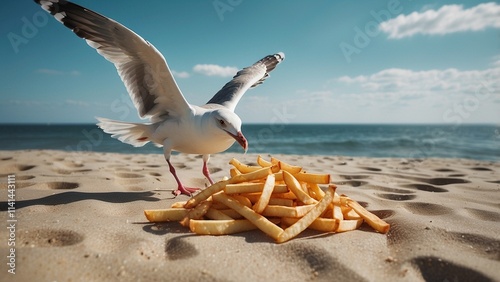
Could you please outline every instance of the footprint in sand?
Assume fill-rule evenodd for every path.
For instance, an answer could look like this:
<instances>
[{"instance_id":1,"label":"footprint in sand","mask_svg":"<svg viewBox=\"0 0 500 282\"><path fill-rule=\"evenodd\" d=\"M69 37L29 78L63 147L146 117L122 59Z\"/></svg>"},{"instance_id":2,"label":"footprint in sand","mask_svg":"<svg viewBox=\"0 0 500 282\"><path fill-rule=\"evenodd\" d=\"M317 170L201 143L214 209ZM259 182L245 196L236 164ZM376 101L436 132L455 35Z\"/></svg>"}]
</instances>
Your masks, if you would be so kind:
<instances>
[{"instance_id":1,"label":"footprint in sand","mask_svg":"<svg viewBox=\"0 0 500 282\"><path fill-rule=\"evenodd\" d=\"M165 246L165 250L166 256L168 260L177 260L186 259L197 256L199 253L194 245L186 241L184 237L175 237L167 240Z\"/></svg>"},{"instance_id":2,"label":"footprint in sand","mask_svg":"<svg viewBox=\"0 0 500 282\"><path fill-rule=\"evenodd\" d=\"M83 241L84 236L76 232L69 230L45 229L36 230L20 231L18 237L20 247L61 247L74 245L79 243Z\"/></svg>"},{"instance_id":3,"label":"footprint in sand","mask_svg":"<svg viewBox=\"0 0 500 282\"><path fill-rule=\"evenodd\" d=\"M446 189L433 186L434 185L424 184L415 183L413 184L408 184L402 185L403 187L420 190L420 191L433 192L441 193L442 192L448 192L448 190Z\"/></svg>"},{"instance_id":4,"label":"footprint in sand","mask_svg":"<svg viewBox=\"0 0 500 282\"><path fill-rule=\"evenodd\" d=\"M483 274L465 266L459 265L442 258L431 256L421 256L415 258L411 261L420 271L425 281L493 281L493 278L488 277Z\"/></svg>"},{"instance_id":5,"label":"footprint in sand","mask_svg":"<svg viewBox=\"0 0 500 282\"><path fill-rule=\"evenodd\" d=\"M458 233L452 232L451 237L455 240L463 244L466 251L472 251L481 256L491 260L500 261L500 240L495 239L480 235L467 233Z\"/></svg>"},{"instance_id":6,"label":"footprint in sand","mask_svg":"<svg viewBox=\"0 0 500 282\"><path fill-rule=\"evenodd\" d=\"M407 202L409 203L405 203L404 207L409 211L414 214L425 215L441 215L448 214L453 212L453 209L440 205L436 204L421 202Z\"/></svg>"},{"instance_id":7,"label":"footprint in sand","mask_svg":"<svg viewBox=\"0 0 500 282\"><path fill-rule=\"evenodd\" d=\"M115 180L119 183L126 185L131 184L137 184L146 181L145 177L143 174L139 174L130 172L115 172Z\"/></svg>"},{"instance_id":8,"label":"footprint in sand","mask_svg":"<svg viewBox=\"0 0 500 282\"><path fill-rule=\"evenodd\" d=\"M36 167L37 166L32 165L16 164L11 164L13 165L9 165L1 167L0 168L0 173L5 174L11 174L13 173L27 171L32 169Z\"/></svg>"},{"instance_id":9,"label":"footprint in sand","mask_svg":"<svg viewBox=\"0 0 500 282\"><path fill-rule=\"evenodd\" d=\"M416 198L416 195L406 194L399 194L383 193L379 193L375 195L381 198L396 201L407 201Z\"/></svg>"},{"instance_id":10,"label":"footprint in sand","mask_svg":"<svg viewBox=\"0 0 500 282\"><path fill-rule=\"evenodd\" d=\"M75 189L79 187L80 187L80 185L79 183L71 182L47 182L49 183L44 183L43 185L45 188L57 190L64 190Z\"/></svg>"},{"instance_id":11,"label":"footprint in sand","mask_svg":"<svg viewBox=\"0 0 500 282\"><path fill-rule=\"evenodd\" d=\"M466 209L471 216L477 219L483 220L486 221L500 222L500 213L493 212L489 211L471 208L466 208Z\"/></svg>"},{"instance_id":12,"label":"footprint in sand","mask_svg":"<svg viewBox=\"0 0 500 282\"><path fill-rule=\"evenodd\" d=\"M289 243L291 244L285 245L286 251L291 253L291 255L286 257L290 258L293 263L298 264L300 269L305 273L313 276L315 280L326 281L332 281L336 280L341 281L365 281L365 279L357 274L347 266L341 263L334 257L324 250L312 244L304 243Z\"/></svg>"}]
</instances>

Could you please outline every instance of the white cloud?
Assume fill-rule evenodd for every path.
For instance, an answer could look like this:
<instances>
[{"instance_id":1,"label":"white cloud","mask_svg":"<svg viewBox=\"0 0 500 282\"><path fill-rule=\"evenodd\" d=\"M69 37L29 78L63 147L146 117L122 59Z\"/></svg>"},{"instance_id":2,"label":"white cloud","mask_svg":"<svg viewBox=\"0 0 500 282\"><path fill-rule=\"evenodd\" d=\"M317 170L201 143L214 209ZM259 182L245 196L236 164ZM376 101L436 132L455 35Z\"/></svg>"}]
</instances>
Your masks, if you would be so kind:
<instances>
[{"instance_id":1,"label":"white cloud","mask_svg":"<svg viewBox=\"0 0 500 282\"><path fill-rule=\"evenodd\" d=\"M193 67L193 71L208 76L233 77L238 71L238 68L234 67L226 66L221 66L213 64L198 64Z\"/></svg>"},{"instance_id":2,"label":"white cloud","mask_svg":"<svg viewBox=\"0 0 500 282\"><path fill-rule=\"evenodd\" d=\"M405 69L392 68L383 70L367 76L354 76L356 77L344 76L338 78L338 82L348 84L353 88L355 92L362 93L373 96L383 96L387 98L396 99L434 96L438 95L454 97L453 96L473 94L484 86L492 92L498 92L500 89L500 67L497 67L484 70L476 70L462 71L452 68L441 70L432 70L416 71Z\"/></svg>"},{"instance_id":3,"label":"white cloud","mask_svg":"<svg viewBox=\"0 0 500 282\"><path fill-rule=\"evenodd\" d=\"M190 76L190 74L189 73L184 71L180 72L178 72L174 70L173 69L172 73L175 77L180 78L189 78Z\"/></svg>"},{"instance_id":4,"label":"white cloud","mask_svg":"<svg viewBox=\"0 0 500 282\"><path fill-rule=\"evenodd\" d=\"M410 37L417 34L440 35L464 31L474 31L483 30L489 27L500 28L500 5L491 1L490 3L483 3L465 10L462 5L446 5L437 10L427 10L423 12L414 12L408 15L400 15L397 17L381 23L379 27L382 31L388 33L390 38L398 39L406 37Z\"/></svg>"}]
</instances>

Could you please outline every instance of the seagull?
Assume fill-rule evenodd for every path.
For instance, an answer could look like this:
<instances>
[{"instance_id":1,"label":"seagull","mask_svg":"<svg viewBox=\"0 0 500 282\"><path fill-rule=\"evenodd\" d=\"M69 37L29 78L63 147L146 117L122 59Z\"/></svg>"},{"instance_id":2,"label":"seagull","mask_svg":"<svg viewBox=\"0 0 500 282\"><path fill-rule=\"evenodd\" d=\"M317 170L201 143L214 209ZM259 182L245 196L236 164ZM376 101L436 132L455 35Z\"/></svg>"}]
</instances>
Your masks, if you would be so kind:
<instances>
[{"instance_id":1,"label":"seagull","mask_svg":"<svg viewBox=\"0 0 500 282\"><path fill-rule=\"evenodd\" d=\"M151 142L159 147L163 147L164 156L178 187L172 192L176 196L182 194L190 196L201 188L190 188L182 184L170 160L172 151L203 155L203 175L213 184L207 165L211 154L226 151L235 141L247 152L248 142L241 130L242 121L234 111L239 101L247 90L263 83L270 73L285 57L282 52L267 56L250 66L242 69L204 105L200 106L189 104L180 90L164 57L153 45L131 30L116 21L81 6L65 0L34 0L45 10L83 39L103 57L114 64L141 118L149 119L149 123L132 123L99 118L98 126L105 132L125 143L139 147Z\"/></svg>"}]
</instances>

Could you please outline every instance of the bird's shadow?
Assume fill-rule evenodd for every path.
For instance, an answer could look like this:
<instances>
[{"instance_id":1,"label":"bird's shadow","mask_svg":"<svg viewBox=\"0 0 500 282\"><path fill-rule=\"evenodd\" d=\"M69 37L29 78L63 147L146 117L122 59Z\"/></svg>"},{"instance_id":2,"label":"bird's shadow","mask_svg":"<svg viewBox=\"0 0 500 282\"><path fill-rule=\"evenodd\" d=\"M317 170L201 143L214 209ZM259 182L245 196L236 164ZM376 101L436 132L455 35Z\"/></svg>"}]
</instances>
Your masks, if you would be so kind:
<instances>
[{"instance_id":1,"label":"bird's shadow","mask_svg":"<svg viewBox=\"0 0 500 282\"><path fill-rule=\"evenodd\" d=\"M111 203L125 203L137 201L147 201L149 202L160 201L161 199L154 197L155 193L150 191L140 192L103 192L99 193L95 192L83 192L69 191L67 192L59 193L36 199L22 200L17 200L15 203L15 208L20 209L31 206L40 205L52 206L71 203L86 200L96 200ZM0 202L0 211L7 211L9 206L8 202Z\"/></svg>"}]
</instances>

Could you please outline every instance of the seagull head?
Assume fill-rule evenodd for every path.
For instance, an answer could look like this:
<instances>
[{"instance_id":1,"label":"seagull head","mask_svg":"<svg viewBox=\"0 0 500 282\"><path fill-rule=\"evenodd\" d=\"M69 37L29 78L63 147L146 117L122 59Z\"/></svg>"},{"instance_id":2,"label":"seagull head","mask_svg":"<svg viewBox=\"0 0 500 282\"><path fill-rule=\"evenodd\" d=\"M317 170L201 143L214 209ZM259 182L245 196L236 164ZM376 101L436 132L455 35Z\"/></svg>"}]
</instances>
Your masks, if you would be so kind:
<instances>
[{"instance_id":1,"label":"seagull head","mask_svg":"<svg viewBox=\"0 0 500 282\"><path fill-rule=\"evenodd\" d=\"M237 141L240 145L246 152L248 148L248 141L244 136L241 131L241 125L242 123L240 118L233 112L227 109L218 109L213 112L213 120L215 123L216 127L226 134L230 136Z\"/></svg>"}]
</instances>

